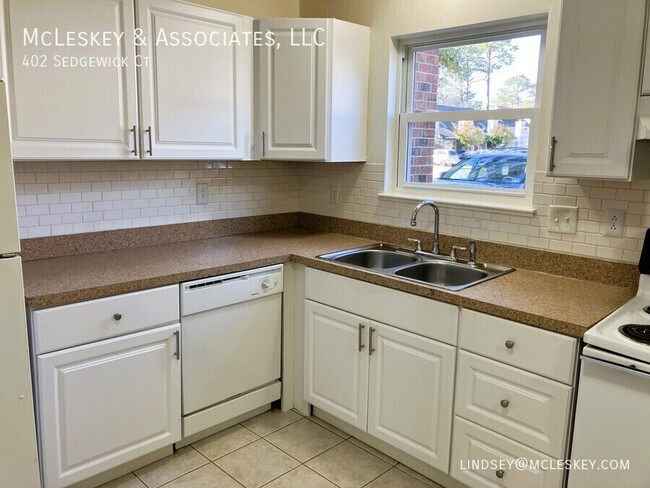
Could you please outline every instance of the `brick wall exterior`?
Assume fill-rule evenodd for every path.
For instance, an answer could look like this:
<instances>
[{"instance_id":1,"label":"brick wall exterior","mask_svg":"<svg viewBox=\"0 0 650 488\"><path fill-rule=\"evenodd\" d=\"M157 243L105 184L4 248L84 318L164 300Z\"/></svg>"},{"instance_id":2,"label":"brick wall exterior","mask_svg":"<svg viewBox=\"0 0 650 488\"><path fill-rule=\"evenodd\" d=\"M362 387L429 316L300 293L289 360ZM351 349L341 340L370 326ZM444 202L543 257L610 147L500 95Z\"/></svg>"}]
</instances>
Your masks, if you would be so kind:
<instances>
[{"instance_id":1,"label":"brick wall exterior","mask_svg":"<svg viewBox=\"0 0 650 488\"><path fill-rule=\"evenodd\" d=\"M417 52L415 56L414 71L413 102L413 111L418 112L435 110L437 106L437 95L439 75L438 56L438 49ZM432 163L435 144L435 123L419 123L412 126L411 135L411 155L409 173L411 182L432 182L433 174L433 168Z\"/></svg>"}]
</instances>

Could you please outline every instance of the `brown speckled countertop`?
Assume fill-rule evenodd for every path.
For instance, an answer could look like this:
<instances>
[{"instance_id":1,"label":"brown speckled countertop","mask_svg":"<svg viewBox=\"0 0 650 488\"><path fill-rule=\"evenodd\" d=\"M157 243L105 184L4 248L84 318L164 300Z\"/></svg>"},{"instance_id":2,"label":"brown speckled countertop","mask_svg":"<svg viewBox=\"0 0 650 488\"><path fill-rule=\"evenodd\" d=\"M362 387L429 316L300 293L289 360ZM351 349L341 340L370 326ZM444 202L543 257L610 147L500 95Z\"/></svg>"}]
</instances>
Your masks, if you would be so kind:
<instances>
[{"instance_id":1,"label":"brown speckled countertop","mask_svg":"<svg viewBox=\"0 0 650 488\"><path fill-rule=\"evenodd\" d=\"M368 244L375 241L347 235L303 229L288 229L213 238L29 261L23 264L27 307L40 308L124 293L283 262L290 260L312 267L442 301L575 337L581 337L588 328L634 296L634 288L609 285L525 270L519 270L458 292L451 292L412 282L322 260L315 257L320 254Z\"/></svg>"}]
</instances>

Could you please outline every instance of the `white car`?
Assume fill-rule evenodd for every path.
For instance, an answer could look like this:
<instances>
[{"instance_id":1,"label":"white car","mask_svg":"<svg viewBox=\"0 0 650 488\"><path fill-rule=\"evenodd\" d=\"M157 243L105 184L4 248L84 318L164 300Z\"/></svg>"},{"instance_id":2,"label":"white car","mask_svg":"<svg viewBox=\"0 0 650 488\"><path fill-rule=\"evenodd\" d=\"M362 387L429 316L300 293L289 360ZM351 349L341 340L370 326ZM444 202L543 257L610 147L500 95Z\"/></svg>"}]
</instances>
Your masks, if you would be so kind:
<instances>
[{"instance_id":1,"label":"white car","mask_svg":"<svg viewBox=\"0 0 650 488\"><path fill-rule=\"evenodd\" d=\"M459 162L459 158L457 153L455 150L443 149L435 149L433 155L433 164L441 166L452 166Z\"/></svg>"}]
</instances>

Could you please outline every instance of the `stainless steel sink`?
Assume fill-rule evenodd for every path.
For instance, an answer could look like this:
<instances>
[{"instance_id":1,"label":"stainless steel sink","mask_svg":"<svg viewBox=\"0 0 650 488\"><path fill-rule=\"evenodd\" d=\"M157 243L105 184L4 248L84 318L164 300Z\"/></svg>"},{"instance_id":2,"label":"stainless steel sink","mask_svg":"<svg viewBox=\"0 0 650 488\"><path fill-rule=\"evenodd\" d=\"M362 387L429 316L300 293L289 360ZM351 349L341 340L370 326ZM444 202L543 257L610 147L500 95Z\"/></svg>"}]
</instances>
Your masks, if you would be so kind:
<instances>
[{"instance_id":1,"label":"stainless steel sink","mask_svg":"<svg viewBox=\"0 0 650 488\"><path fill-rule=\"evenodd\" d=\"M423 252L414 252L391 245L382 243L373 245L345 250L321 255L318 257L336 262L372 270L383 274L390 275L454 291L460 290L502 275L514 270L512 268L478 263L474 265L451 260L447 257Z\"/></svg>"},{"instance_id":2,"label":"stainless steel sink","mask_svg":"<svg viewBox=\"0 0 650 488\"><path fill-rule=\"evenodd\" d=\"M334 261L353 265L371 269L383 269L394 268L419 261L419 258L415 255L397 250L379 249L367 249L355 251L337 256L333 258Z\"/></svg>"}]
</instances>

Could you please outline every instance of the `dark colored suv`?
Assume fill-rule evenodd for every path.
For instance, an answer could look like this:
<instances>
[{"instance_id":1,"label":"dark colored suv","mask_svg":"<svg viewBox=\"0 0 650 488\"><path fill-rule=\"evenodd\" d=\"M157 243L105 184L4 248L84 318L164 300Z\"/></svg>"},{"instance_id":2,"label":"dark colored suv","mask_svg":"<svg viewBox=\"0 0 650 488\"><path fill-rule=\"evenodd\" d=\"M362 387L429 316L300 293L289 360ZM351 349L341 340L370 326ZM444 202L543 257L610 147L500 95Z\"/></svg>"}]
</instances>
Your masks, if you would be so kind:
<instances>
[{"instance_id":1,"label":"dark colored suv","mask_svg":"<svg viewBox=\"0 0 650 488\"><path fill-rule=\"evenodd\" d=\"M474 154L464 159L442 174L437 182L442 183L458 183L464 185L511 189L523 189L525 185L527 158L527 152L494 151L492 152L483 152Z\"/></svg>"}]
</instances>

